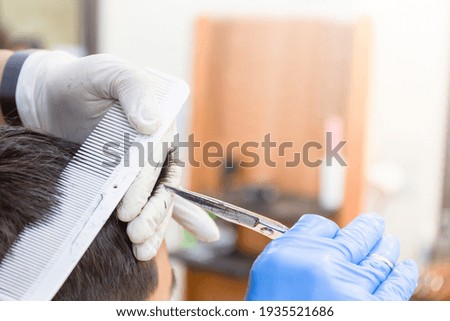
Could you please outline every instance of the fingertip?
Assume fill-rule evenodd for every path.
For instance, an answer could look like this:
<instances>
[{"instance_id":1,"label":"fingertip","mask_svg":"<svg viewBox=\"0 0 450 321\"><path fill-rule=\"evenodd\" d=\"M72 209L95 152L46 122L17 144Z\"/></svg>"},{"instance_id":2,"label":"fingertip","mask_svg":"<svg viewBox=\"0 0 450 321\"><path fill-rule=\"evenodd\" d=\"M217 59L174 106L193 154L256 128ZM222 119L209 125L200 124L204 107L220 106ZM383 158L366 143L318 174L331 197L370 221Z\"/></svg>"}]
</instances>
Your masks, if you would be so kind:
<instances>
[{"instance_id":1,"label":"fingertip","mask_svg":"<svg viewBox=\"0 0 450 321\"><path fill-rule=\"evenodd\" d=\"M195 233L194 237L200 241L209 243L218 241L220 238L220 233L217 229L217 231L213 231L209 230L210 231L206 231L199 233Z\"/></svg>"},{"instance_id":2,"label":"fingertip","mask_svg":"<svg viewBox=\"0 0 450 321\"><path fill-rule=\"evenodd\" d=\"M394 266L398 259L400 252L400 243L397 237L391 234L383 234L376 245L373 248L369 254L369 256L372 254L380 255L384 257L390 261Z\"/></svg>"},{"instance_id":3,"label":"fingertip","mask_svg":"<svg viewBox=\"0 0 450 321\"><path fill-rule=\"evenodd\" d=\"M161 125L161 121L159 117L159 112L157 116L150 111L143 108L139 113L128 115L128 119L130 123L136 130L142 134L149 135L154 134L158 130Z\"/></svg>"},{"instance_id":4,"label":"fingertip","mask_svg":"<svg viewBox=\"0 0 450 321\"><path fill-rule=\"evenodd\" d=\"M377 238L371 241L376 241L378 242L381 238L384 232L385 228L385 223L384 219L381 215L374 213L364 213L359 215L354 219L346 226L342 230L343 234L348 232L352 233L356 231L363 231L370 232L370 234L375 234L371 236Z\"/></svg>"},{"instance_id":5,"label":"fingertip","mask_svg":"<svg viewBox=\"0 0 450 321\"><path fill-rule=\"evenodd\" d=\"M191 228L190 231L194 233L197 239L204 242L214 242L220 240L220 231L217 225L213 219L206 212L201 209L198 209L203 212L201 216L202 218L197 224L198 228Z\"/></svg>"},{"instance_id":6,"label":"fingertip","mask_svg":"<svg viewBox=\"0 0 450 321\"><path fill-rule=\"evenodd\" d=\"M328 219L323 216L317 214L305 213L307 214L303 214L297 222L297 223L301 222L312 221L327 221Z\"/></svg>"},{"instance_id":7,"label":"fingertip","mask_svg":"<svg viewBox=\"0 0 450 321\"><path fill-rule=\"evenodd\" d=\"M165 235L166 230L170 220L170 216L166 216L163 220L157 227L149 236L147 240L133 244L133 253L137 259L143 261L147 261L151 259L156 256L163 242Z\"/></svg>"},{"instance_id":8,"label":"fingertip","mask_svg":"<svg viewBox=\"0 0 450 321\"><path fill-rule=\"evenodd\" d=\"M215 242L219 240L221 236L220 233L220 232L218 229L217 232L214 236L207 240L207 242Z\"/></svg>"},{"instance_id":9,"label":"fingertip","mask_svg":"<svg viewBox=\"0 0 450 321\"><path fill-rule=\"evenodd\" d=\"M140 222L139 218L137 218L128 223L127 228L127 234L130 239L132 243L137 243L135 244L143 243L150 238L150 237L154 231L154 229L150 230L147 224L142 224L142 222Z\"/></svg>"},{"instance_id":10,"label":"fingertip","mask_svg":"<svg viewBox=\"0 0 450 321\"><path fill-rule=\"evenodd\" d=\"M417 264L412 259L407 259L397 264L392 271L386 280L380 285L375 293L375 296L382 300L391 300L396 301L403 300L409 300L417 286L418 282L419 273Z\"/></svg>"},{"instance_id":11,"label":"fingertip","mask_svg":"<svg viewBox=\"0 0 450 321\"><path fill-rule=\"evenodd\" d=\"M121 202L116 209L117 217L120 221L125 222L129 222L133 219L133 215L130 214L124 206L123 206Z\"/></svg>"},{"instance_id":12,"label":"fingertip","mask_svg":"<svg viewBox=\"0 0 450 321\"><path fill-rule=\"evenodd\" d=\"M206 242L213 242L220 239L220 231L217 225L207 212L190 202L177 195L175 195L173 218L184 228L193 234L198 240Z\"/></svg>"},{"instance_id":13,"label":"fingertip","mask_svg":"<svg viewBox=\"0 0 450 321\"><path fill-rule=\"evenodd\" d=\"M336 234L335 239L340 246L340 248L345 258L356 264L362 261L371 252L373 248L379 244L384 232L384 220L380 215L373 213L366 213L358 216Z\"/></svg>"},{"instance_id":14,"label":"fingertip","mask_svg":"<svg viewBox=\"0 0 450 321\"><path fill-rule=\"evenodd\" d=\"M385 222L383 217L382 216L378 214L373 212L368 212L370 213L364 213L359 215L355 220L359 220L369 225L371 225L375 226L384 231L385 226Z\"/></svg>"},{"instance_id":15,"label":"fingertip","mask_svg":"<svg viewBox=\"0 0 450 321\"><path fill-rule=\"evenodd\" d=\"M398 238L394 235L390 234L383 234L380 239L376 246L372 249L372 253L377 253L382 255L389 259L389 260L395 264L397 260L400 253L400 242Z\"/></svg>"},{"instance_id":16,"label":"fingertip","mask_svg":"<svg viewBox=\"0 0 450 321\"><path fill-rule=\"evenodd\" d=\"M298 226L314 224L332 224L336 226L338 225L334 222L321 215L315 214L303 214L293 227L294 228Z\"/></svg>"},{"instance_id":17,"label":"fingertip","mask_svg":"<svg viewBox=\"0 0 450 321\"><path fill-rule=\"evenodd\" d=\"M416 286L417 286L419 274L419 268L417 264L414 260L410 259L406 259L398 264L396 268L402 268L402 270L407 270L413 279L415 279Z\"/></svg>"},{"instance_id":18,"label":"fingertip","mask_svg":"<svg viewBox=\"0 0 450 321\"><path fill-rule=\"evenodd\" d=\"M394 245L400 246L400 242L398 238L394 235L389 233L386 233L382 235L382 240L387 243L396 244Z\"/></svg>"},{"instance_id":19,"label":"fingertip","mask_svg":"<svg viewBox=\"0 0 450 321\"><path fill-rule=\"evenodd\" d=\"M116 208L116 214L118 219L123 222L127 222L125 220L126 216L123 210L122 200Z\"/></svg>"},{"instance_id":20,"label":"fingertip","mask_svg":"<svg viewBox=\"0 0 450 321\"><path fill-rule=\"evenodd\" d=\"M339 230L338 225L334 222L320 215L314 214L304 214L286 234L297 233L303 233L307 234L320 236L333 238Z\"/></svg>"},{"instance_id":21,"label":"fingertip","mask_svg":"<svg viewBox=\"0 0 450 321\"><path fill-rule=\"evenodd\" d=\"M158 251L156 247L145 243L141 243L143 244L133 244L132 248L134 256L135 256L137 260L142 261L148 261L155 257Z\"/></svg>"},{"instance_id":22,"label":"fingertip","mask_svg":"<svg viewBox=\"0 0 450 321\"><path fill-rule=\"evenodd\" d=\"M118 219L124 222L130 222L134 219L137 218L146 203L146 198L140 196L136 190L130 188L127 193L116 208L116 211Z\"/></svg>"},{"instance_id":23,"label":"fingertip","mask_svg":"<svg viewBox=\"0 0 450 321\"><path fill-rule=\"evenodd\" d=\"M216 224L215 223L211 225L210 226L207 230L200 234L199 235L198 239L205 242L215 242L219 240L220 238L220 231Z\"/></svg>"},{"instance_id":24,"label":"fingertip","mask_svg":"<svg viewBox=\"0 0 450 321\"><path fill-rule=\"evenodd\" d=\"M413 294L418 285L419 273L419 269L417 264L414 260L410 259L406 259L398 264L394 269L396 277L399 279L403 278L405 283L404 295L404 299L408 300Z\"/></svg>"},{"instance_id":25,"label":"fingertip","mask_svg":"<svg viewBox=\"0 0 450 321\"><path fill-rule=\"evenodd\" d=\"M161 117L160 105L158 100L152 89L154 84L148 74L142 70L133 68L126 73L121 82L122 86L119 86L117 96L124 112L127 116L129 122L136 130L142 134L150 135L155 133L161 125L160 117Z\"/></svg>"}]
</instances>

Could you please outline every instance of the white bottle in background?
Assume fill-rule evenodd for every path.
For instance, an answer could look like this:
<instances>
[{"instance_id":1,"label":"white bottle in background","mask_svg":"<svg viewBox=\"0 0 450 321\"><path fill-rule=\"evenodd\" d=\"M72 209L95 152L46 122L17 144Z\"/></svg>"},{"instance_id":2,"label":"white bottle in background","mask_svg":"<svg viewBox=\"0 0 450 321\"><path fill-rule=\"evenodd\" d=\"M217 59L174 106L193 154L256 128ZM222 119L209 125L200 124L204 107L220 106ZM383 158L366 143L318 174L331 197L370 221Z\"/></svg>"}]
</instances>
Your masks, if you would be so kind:
<instances>
[{"instance_id":1,"label":"white bottle in background","mask_svg":"<svg viewBox=\"0 0 450 321\"><path fill-rule=\"evenodd\" d=\"M345 186L346 167L342 165L334 158L331 159L331 164L327 165L326 158L326 154L321 165L320 172L319 204L323 210L332 212L340 209L342 205L344 196ZM325 133L331 133L331 150L342 141L343 135L343 127L342 118L335 116L325 119ZM339 155L343 158L342 150L340 150Z\"/></svg>"}]
</instances>

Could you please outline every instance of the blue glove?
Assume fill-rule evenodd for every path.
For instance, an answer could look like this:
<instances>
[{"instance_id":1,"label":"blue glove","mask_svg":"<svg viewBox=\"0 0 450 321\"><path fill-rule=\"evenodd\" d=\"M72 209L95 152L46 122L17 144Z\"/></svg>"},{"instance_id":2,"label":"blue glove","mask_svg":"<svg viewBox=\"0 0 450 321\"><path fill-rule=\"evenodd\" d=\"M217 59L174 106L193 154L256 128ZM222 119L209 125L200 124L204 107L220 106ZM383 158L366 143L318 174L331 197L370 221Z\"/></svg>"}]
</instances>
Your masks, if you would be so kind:
<instances>
[{"instance_id":1,"label":"blue glove","mask_svg":"<svg viewBox=\"0 0 450 321\"><path fill-rule=\"evenodd\" d=\"M406 300L410 298L417 284L418 276L418 269L414 261L406 260L396 264L399 254L399 243L396 237L384 235L384 220L380 216L373 214L362 214L341 230L334 222L317 215L305 215L285 234L270 243L257 259L252 267L246 300Z\"/></svg>"}]
</instances>

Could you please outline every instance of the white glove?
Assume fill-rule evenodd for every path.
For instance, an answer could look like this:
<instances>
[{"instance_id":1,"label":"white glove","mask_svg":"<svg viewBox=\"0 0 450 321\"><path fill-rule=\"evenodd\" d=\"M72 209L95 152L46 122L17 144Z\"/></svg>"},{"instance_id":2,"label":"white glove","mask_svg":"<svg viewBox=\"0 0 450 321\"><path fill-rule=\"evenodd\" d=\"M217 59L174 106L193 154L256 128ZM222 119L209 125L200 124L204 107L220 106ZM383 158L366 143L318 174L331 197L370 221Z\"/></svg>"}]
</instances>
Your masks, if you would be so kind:
<instances>
[{"instance_id":1,"label":"white glove","mask_svg":"<svg viewBox=\"0 0 450 321\"><path fill-rule=\"evenodd\" d=\"M114 102L119 101L131 125L142 134L153 134L160 125L159 105L151 90L153 84L146 71L114 56L103 54L78 58L64 52L52 51L37 51L29 56L22 67L17 84L16 97L17 108L23 124L28 128L37 129L74 142L82 143L88 136ZM160 165L155 168L147 163L125 195L118 209L118 215L121 220L129 222L128 233L133 244L133 251L139 260L150 260L157 252L163 239L171 214L172 195L161 186L153 191L165 158L161 148L157 148ZM202 240L213 241L218 239L219 231L212 219L200 208L182 201L173 217ZM178 187L180 179L179 166L171 165L172 176L167 182ZM173 138L173 127L168 137Z\"/></svg>"},{"instance_id":2,"label":"white glove","mask_svg":"<svg viewBox=\"0 0 450 321\"><path fill-rule=\"evenodd\" d=\"M152 86L151 79L144 70L114 56L103 54L95 55L79 58L63 52L55 51L37 51L29 56L22 67L18 80L16 94L17 107L21 120L26 127L40 130L71 141L82 143L115 101L119 101L130 123L135 129L143 134L153 134L160 125L160 118L159 105L151 90Z\"/></svg>"},{"instance_id":3,"label":"white glove","mask_svg":"<svg viewBox=\"0 0 450 321\"><path fill-rule=\"evenodd\" d=\"M175 162L169 162L166 168L162 169L166 156L160 145L154 151L153 160L158 166L151 166L147 161L117 208L118 218L123 221L128 222L127 233L133 243L133 252L138 260L148 260L154 257L159 249L162 242L172 213L173 201L173 196L171 192L165 189L163 183L174 186L179 186L181 179L181 167ZM202 241L216 241L219 237L219 231L215 223L205 211L187 201L177 197L173 216L176 221ZM172 125L164 136L163 141L172 142L176 127ZM161 181L157 184L158 178L163 174Z\"/></svg>"}]
</instances>

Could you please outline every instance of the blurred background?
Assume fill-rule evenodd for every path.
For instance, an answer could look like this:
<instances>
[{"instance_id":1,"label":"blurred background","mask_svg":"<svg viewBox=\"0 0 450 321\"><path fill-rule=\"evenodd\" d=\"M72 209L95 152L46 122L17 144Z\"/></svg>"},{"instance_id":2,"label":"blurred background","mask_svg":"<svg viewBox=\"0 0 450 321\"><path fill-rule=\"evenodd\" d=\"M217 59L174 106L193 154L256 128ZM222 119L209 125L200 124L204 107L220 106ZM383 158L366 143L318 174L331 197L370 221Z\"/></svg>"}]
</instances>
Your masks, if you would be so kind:
<instances>
[{"instance_id":1,"label":"blurred background","mask_svg":"<svg viewBox=\"0 0 450 321\"><path fill-rule=\"evenodd\" d=\"M192 95L178 119L178 128L185 139L193 132L196 141L204 143L213 141L227 147L231 142L262 142L267 133L277 143L292 142L294 147L281 154L274 151L271 156L277 165L272 167L267 164L244 168L238 163L246 159L240 150L224 154L224 165L214 168L205 166L189 167L185 174L185 185L194 190L218 197L276 219L290 226L304 213L315 213L327 216L343 227L360 212L377 212L385 217L387 232L397 235L401 242L401 256L415 258L421 266L421 276L414 300L450 300L450 140L449 136L450 4L449 0L382 0L378 1L324 0L214 0L89 0L0 0L0 48L44 48L65 50L80 56L95 53L112 53L143 67L150 67L170 73L188 81ZM171 228L167 240L177 272L178 284L174 299L201 300L243 300L251 263L269 241L254 233L219 222L221 226L221 241L210 245L197 242L174 224ZM338 165L309 167L302 164L292 167L285 165L304 144L313 141L326 145L325 132L331 132L335 141L347 141L341 151L348 166L344 167ZM324 157L324 150L313 150L310 157L317 160ZM201 150L196 150L194 156L201 161ZM254 149L255 153L262 157L263 150Z\"/></svg>"}]
</instances>

